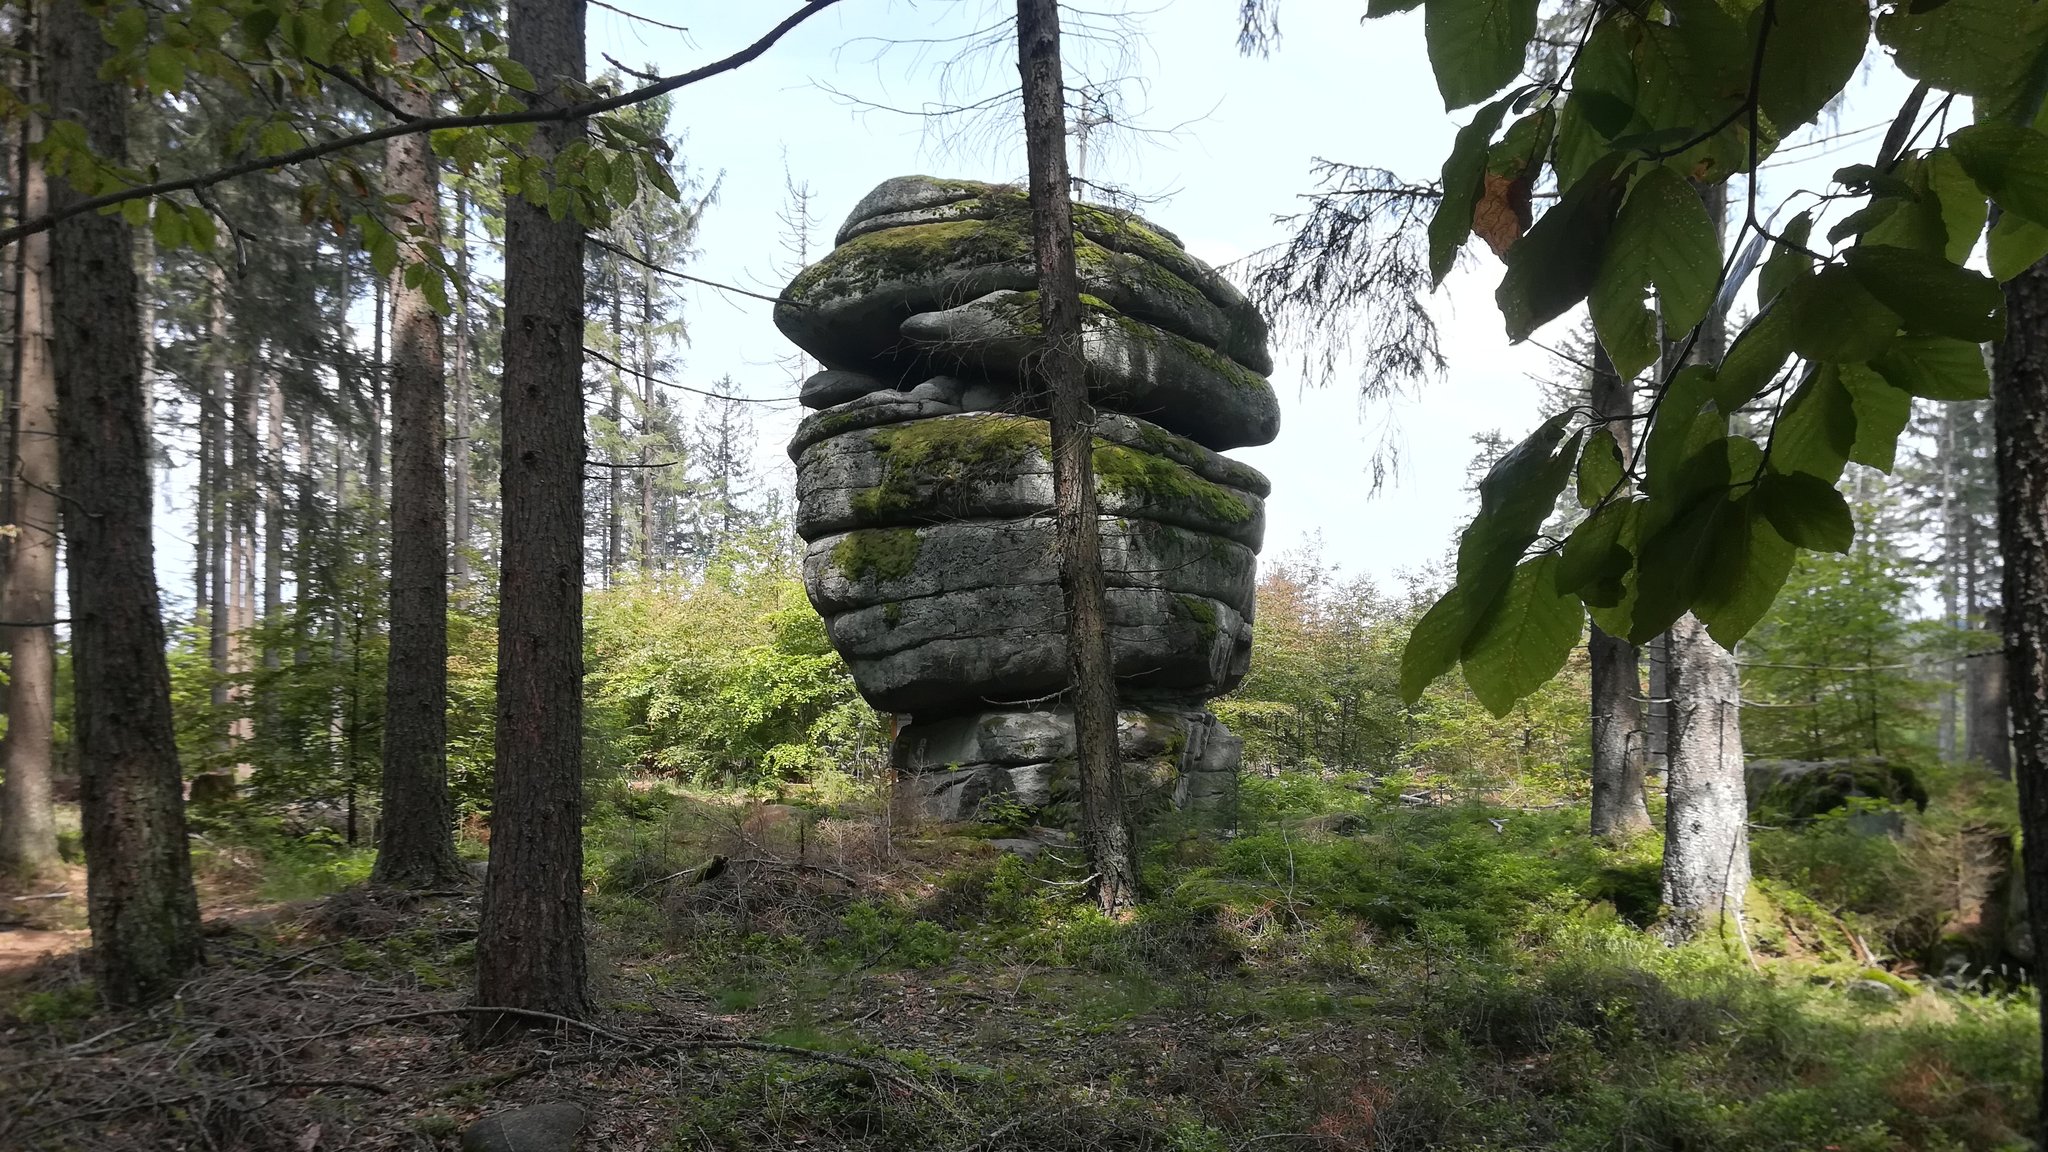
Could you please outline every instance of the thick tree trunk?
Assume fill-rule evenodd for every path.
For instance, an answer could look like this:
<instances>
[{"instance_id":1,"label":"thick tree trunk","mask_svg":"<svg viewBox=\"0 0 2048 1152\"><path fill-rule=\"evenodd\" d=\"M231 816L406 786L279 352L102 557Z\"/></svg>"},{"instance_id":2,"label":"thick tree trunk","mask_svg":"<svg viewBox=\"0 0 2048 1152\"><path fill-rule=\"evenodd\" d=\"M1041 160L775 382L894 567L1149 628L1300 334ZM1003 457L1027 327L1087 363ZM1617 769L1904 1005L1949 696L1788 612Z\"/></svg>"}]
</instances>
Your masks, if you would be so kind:
<instances>
[{"instance_id":1,"label":"thick tree trunk","mask_svg":"<svg viewBox=\"0 0 2048 1152\"><path fill-rule=\"evenodd\" d=\"M54 620L59 521L56 386L50 348L50 239L42 234L24 239L18 274L17 405L12 424L15 487L11 517L17 531L11 543L0 600L0 620L25 623ZM0 639L10 652L4 782L0 784L0 872L34 877L60 866L52 797L55 664L54 625L0 628ZM23 214L34 217L47 210L46 186L40 161L30 155L21 196Z\"/></svg>"},{"instance_id":2,"label":"thick tree trunk","mask_svg":"<svg viewBox=\"0 0 2048 1152\"><path fill-rule=\"evenodd\" d=\"M1995 359L1993 412L1997 458L1999 542L2003 560L2003 629L2020 815L2027 912L2037 957L2048 957L2048 260L2011 279L2005 287L2008 333ZM2048 1084L2036 1084L2044 1111L2036 1138L2048 1137ZM2048 1050L2048 1013L2042 1015L2044 1050Z\"/></svg>"},{"instance_id":3,"label":"thick tree trunk","mask_svg":"<svg viewBox=\"0 0 2048 1152\"><path fill-rule=\"evenodd\" d=\"M1591 833L1597 836L1634 834L1652 827L1644 795L1644 736L1640 663L1637 649L1625 639L1607 634L1596 624L1589 625L1591 740ZM1614 369L1604 349L1596 344L1591 397L1595 412L1610 418L1607 425L1618 443L1625 467L1634 458L1630 391Z\"/></svg>"},{"instance_id":4,"label":"thick tree trunk","mask_svg":"<svg viewBox=\"0 0 2048 1152\"><path fill-rule=\"evenodd\" d=\"M1689 940L1719 922L1723 914L1740 919L1749 876L1746 795L1744 785L1739 682L1733 657L1709 636L1702 622L1688 612L1671 630L1672 752L1667 772L1667 809L1662 891L1669 937Z\"/></svg>"},{"instance_id":5,"label":"thick tree trunk","mask_svg":"<svg viewBox=\"0 0 2048 1152\"><path fill-rule=\"evenodd\" d=\"M469 551L471 531L471 451L473 398L470 368L471 346L468 285L468 228L469 202L466 188L459 187L455 198L455 227L456 305L454 347L454 434L451 503L452 570L455 587L466 588L471 578Z\"/></svg>"},{"instance_id":6,"label":"thick tree trunk","mask_svg":"<svg viewBox=\"0 0 2048 1152\"><path fill-rule=\"evenodd\" d=\"M447 783L447 537L445 475L445 373L441 321L422 289L406 287L403 266L424 260L440 240L438 164L425 135L395 137L386 144L385 193L406 200L394 206L394 232L402 238L403 256L392 276L391 365L393 488L392 492L388 659L378 854L372 877L376 882L418 888L444 887L461 879L462 871L453 842L453 809ZM429 115L433 103L425 93L394 83L390 98L414 116Z\"/></svg>"},{"instance_id":7,"label":"thick tree trunk","mask_svg":"<svg viewBox=\"0 0 2048 1152\"><path fill-rule=\"evenodd\" d=\"M582 894L582 706L583 472L586 449L582 403L582 349L584 294L583 232L572 216L557 220L523 198L509 197L506 206L506 273L501 476L503 535L498 652L496 754L490 858L476 958L478 1003L580 1016L588 1012ZM510 0L510 54L541 81L540 106L561 106L585 74L584 0ZM586 132L578 121L542 124L533 134L530 153L549 161ZM519 1024L513 1018L478 1016L468 1034L480 1042Z\"/></svg>"},{"instance_id":8,"label":"thick tree trunk","mask_svg":"<svg viewBox=\"0 0 2048 1152\"><path fill-rule=\"evenodd\" d=\"M386 325L389 315L385 281L374 279L372 351L370 370L370 405L366 444L365 470L369 532L365 547L365 557L369 567L377 568L382 561L382 541L386 512L384 484L385 428L387 386Z\"/></svg>"},{"instance_id":9,"label":"thick tree trunk","mask_svg":"<svg viewBox=\"0 0 2048 1152\"><path fill-rule=\"evenodd\" d=\"M2013 774L2012 736L2013 728L2009 716L2008 669L2005 663L1993 654L1969 660L1967 743L1969 757L2008 780ZM2002 608L1992 607L1983 611L1984 631L1998 637L2005 631Z\"/></svg>"},{"instance_id":10,"label":"thick tree trunk","mask_svg":"<svg viewBox=\"0 0 2048 1152\"><path fill-rule=\"evenodd\" d=\"M132 235L120 216L87 212L65 219L52 230L53 351L56 371L64 529L67 543L75 702L73 734L79 758L93 958L101 994L118 1005L145 1002L168 994L202 958L198 909L191 879L161 614L155 577ZM82 4L52 4L43 45L48 66L50 106L82 124L93 148L102 157L126 155L125 89L99 78L110 52L96 17ZM58 211L84 198L62 183L51 189L51 207Z\"/></svg>"},{"instance_id":11,"label":"thick tree trunk","mask_svg":"<svg viewBox=\"0 0 2048 1152\"><path fill-rule=\"evenodd\" d=\"M1117 734L1116 693L1100 559L1100 532L1092 465L1092 410L1088 401L1081 342L1082 328L1066 150L1066 127L1058 0L1018 0L1018 40L1041 321L1045 339L1038 370L1049 395L1056 525L1083 810L1083 832L1099 904L1106 914L1116 915L1135 905L1138 895L1133 845L1123 799Z\"/></svg>"}]
</instances>

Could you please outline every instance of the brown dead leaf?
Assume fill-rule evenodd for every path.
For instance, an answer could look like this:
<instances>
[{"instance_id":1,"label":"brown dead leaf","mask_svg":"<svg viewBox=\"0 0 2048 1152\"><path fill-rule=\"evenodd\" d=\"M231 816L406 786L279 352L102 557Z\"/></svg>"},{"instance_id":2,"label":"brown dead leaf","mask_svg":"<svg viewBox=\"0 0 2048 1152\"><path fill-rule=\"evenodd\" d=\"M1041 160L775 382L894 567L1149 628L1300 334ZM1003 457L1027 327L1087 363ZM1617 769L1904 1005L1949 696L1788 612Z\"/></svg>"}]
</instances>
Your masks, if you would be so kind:
<instances>
[{"instance_id":1,"label":"brown dead leaf","mask_svg":"<svg viewBox=\"0 0 2048 1152\"><path fill-rule=\"evenodd\" d=\"M1532 219L1530 192L1534 181L1524 179L1525 174L1512 177L1489 172L1485 175L1483 193L1474 210L1473 232L1485 240L1496 255L1504 258L1507 252L1529 227Z\"/></svg>"},{"instance_id":2,"label":"brown dead leaf","mask_svg":"<svg viewBox=\"0 0 2048 1152\"><path fill-rule=\"evenodd\" d=\"M314 1124L301 1133L296 1142L297 1152L313 1152L318 1146L322 1131L322 1125Z\"/></svg>"}]
</instances>

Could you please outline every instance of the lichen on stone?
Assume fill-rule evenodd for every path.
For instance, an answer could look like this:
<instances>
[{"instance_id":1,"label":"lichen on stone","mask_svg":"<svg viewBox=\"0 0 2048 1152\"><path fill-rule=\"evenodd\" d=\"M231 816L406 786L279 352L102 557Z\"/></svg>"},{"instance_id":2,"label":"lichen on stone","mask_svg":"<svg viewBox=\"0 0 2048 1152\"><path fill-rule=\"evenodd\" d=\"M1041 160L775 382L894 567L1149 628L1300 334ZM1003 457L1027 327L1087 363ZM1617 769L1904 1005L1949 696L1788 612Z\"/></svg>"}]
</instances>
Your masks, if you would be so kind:
<instances>
[{"instance_id":1,"label":"lichen on stone","mask_svg":"<svg viewBox=\"0 0 2048 1152\"><path fill-rule=\"evenodd\" d=\"M1214 641L1219 632L1218 616L1214 605L1202 597L1179 593L1175 598L1179 612L1194 622L1203 643L1208 644Z\"/></svg>"}]
</instances>

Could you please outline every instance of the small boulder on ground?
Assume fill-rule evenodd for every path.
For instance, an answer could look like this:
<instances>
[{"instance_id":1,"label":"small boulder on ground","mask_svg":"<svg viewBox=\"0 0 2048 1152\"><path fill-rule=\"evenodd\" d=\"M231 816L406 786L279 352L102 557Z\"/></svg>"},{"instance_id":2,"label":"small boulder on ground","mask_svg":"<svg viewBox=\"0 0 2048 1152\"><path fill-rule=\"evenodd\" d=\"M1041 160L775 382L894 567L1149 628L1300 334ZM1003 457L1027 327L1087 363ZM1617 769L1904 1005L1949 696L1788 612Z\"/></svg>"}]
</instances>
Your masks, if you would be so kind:
<instances>
[{"instance_id":1,"label":"small boulder on ground","mask_svg":"<svg viewBox=\"0 0 2048 1152\"><path fill-rule=\"evenodd\" d=\"M479 1119L464 1131L461 1144L462 1152L572 1152L578 1135L586 1122L586 1113L581 1106L571 1102L555 1101L506 1110Z\"/></svg>"}]
</instances>

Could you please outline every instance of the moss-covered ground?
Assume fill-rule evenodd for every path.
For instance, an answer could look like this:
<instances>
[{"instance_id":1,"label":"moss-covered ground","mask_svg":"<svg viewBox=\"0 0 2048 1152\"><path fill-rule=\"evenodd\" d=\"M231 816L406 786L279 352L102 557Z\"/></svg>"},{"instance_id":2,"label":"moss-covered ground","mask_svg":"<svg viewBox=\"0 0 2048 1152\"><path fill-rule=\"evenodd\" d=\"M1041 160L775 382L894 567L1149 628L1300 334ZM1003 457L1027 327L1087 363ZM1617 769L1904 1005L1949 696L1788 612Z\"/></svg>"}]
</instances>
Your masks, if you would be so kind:
<instances>
[{"instance_id":1,"label":"moss-covered ground","mask_svg":"<svg viewBox=\"0 0 2048 1152\"><path fill-rule=\"evenodd\" d=\"M1826 830L1797 864L1772 845L1747 936L1669 949L1644 927L1655 917L1657 842L1595 843L1578 808L1416 803L1437 793L1406 778L1302 774L1246 781L1229 836L1190 828L1155 828L1145 844L1146 908L1127 923L1104 920L1081 899L1079 853L1054 846L1027 860L990 844L1018 828L892 829L870 789L797 790L768 805L633 780L595 788L587 858L596 1026L544 1032L477 1054L459 1047L454 1016L421 1015L460 1007L471 977L474 894L403 898L356 888L213 931L213 967L170 1008L127 1016L100 1009L74 962L55 961L12 977L0 999L0 1146L25 1149L284 1148L454 1149L465 1123L511 1103L570 1097L591 1109L585 1149L1547 1149L1796 1150L2017 1149L2038 1073L2032 992L1981 980L1941 981L1869 951L1873 925L1814 871L1845 848Z\"/></svg>"}]
</instances>

